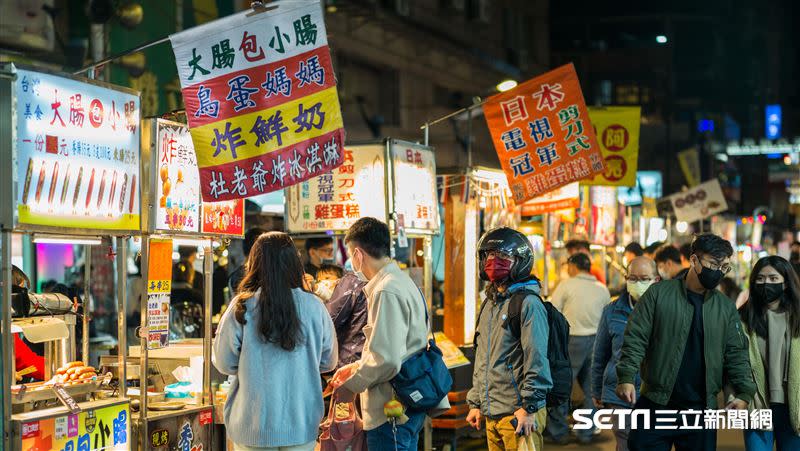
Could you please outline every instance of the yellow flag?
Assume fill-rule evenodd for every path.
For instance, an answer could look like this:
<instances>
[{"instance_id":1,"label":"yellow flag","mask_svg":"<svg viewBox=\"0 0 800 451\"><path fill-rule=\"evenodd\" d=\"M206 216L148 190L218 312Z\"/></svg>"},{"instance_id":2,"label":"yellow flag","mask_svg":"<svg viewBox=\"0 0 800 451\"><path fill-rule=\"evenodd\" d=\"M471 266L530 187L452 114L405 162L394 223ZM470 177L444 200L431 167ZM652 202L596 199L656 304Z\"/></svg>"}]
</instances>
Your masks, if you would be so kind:
<instances>
[{"instance_id":1,"label":"yellow flag","mask_svg":"<svg viewBox=\"0 0 800 451\"><path fill-rule=\"evenodd\" d=\"M580 184L589 185L622 186L635 186L638 161L640 125L641 110L639 106L634 107L589 107L589 115L591 122L595 128L595 133L598 139L604 160L606 170L592 179L582 180Z\"/></svg>"},{"instance_id":2,"label":"yellow flag","mask_svg":"<svg viewBox=\"0 0 800 451\"><path fill-rule=\"evenodd\" d=\"M678 153L679 164L689 187L693 187L699 184L701 176L700 161L699 151L693 147Z\"/></svg>"}]
</instances>

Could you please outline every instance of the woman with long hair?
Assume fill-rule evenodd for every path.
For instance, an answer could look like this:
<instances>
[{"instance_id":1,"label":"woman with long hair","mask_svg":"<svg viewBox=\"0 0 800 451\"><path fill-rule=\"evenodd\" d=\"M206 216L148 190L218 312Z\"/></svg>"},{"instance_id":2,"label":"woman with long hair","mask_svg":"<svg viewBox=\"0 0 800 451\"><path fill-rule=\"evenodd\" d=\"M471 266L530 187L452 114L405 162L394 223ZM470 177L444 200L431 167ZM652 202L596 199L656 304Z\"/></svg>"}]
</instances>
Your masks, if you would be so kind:
<instances>
[{"instance_id":1,"label":"woman with long hair","mask_svg":"<svg viewBox=\"0 0 800 451\"><path fill-rule=\"evenodd\" d=\"M225 405L224 414L228 437L233 441L235 450L314 450L319 425L324 413L320 374L333 370L337 362L336 336L329 314L321 301L303 288L303 267L292 239L286 233L270 232L259 236L250 252L245 275L239 286L239 293L222 317L214 344L213 362L222 374L235 376Z\"/></svg>"},{"instance_id":2,"label":"woman with long hair","mask_svg":"<svg viewBox=\"0 0 800 451\"><path fill-rule=\"evenodd\" d=\"M772 409L772 428L758 426L751 422L751 429L745 431L745 444L748 451L772 450L776 444L778 451L800 450L800 367L800 280L789 262L780 256L769 256L758 260L751 273L749 299L740 312L745 331L749 339L749 355L757 390L749 409Z\"/></svg>"}]
</instances>

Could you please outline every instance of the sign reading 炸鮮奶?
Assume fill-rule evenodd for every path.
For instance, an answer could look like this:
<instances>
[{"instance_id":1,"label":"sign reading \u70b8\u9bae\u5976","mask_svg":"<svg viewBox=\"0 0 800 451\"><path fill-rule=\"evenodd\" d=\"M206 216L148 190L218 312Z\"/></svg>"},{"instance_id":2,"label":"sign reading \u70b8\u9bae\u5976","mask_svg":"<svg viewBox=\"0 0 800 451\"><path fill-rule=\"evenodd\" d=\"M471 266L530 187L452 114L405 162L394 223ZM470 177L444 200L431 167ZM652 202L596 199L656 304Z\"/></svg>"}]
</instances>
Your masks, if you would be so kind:
<instances>
[{"instance_id":1,"label":"sign reading \u70b8\u9bae\u5976","mask_svg":"<svg viewBox=\"0 0 800 451\"><path fill-rule=\"evenodd\" d=\"M591 121L595 128L596 135L604 159L605 171L591 179L581 181L585 185L622 186L635 186L638 163L641 112L640 107L622 107L610 106L608 107L592 107L588 108Z\"/></svg>"},{"instance_id":2,"label":"sign reading \u70b8\u9bae\u5976","mask_svg":"<svg viewBox=\"0 0 800 451\"><path fill-rule=\"evenodd\" d=\"M348 146L344 151L344 163L336 169L286 189L287 231L294 233L344 232L361 217L373 217L387 223L385 183L385 164L386 146L380 145Z\"/></svg>"},{"instance_id":3,"label":"sign reading \u70b8\u9bae\u5976","mask_svg":"<svg viewBox=\"0 0 800 451\"><path fill-rule=\"evenodd\" d=\"M278 3L265 12L246 11L193 28L171 36L188 120L198 162L203 200L211 202L246 198L288 187L330 172L343 163L344 130L321 4L316 0L298 0Z\"/></svg>"},{"instance_id":4,"label":"sign reading \u70b8\u9bae\u5976","mask_svg":"<svg viewBox=\"0 0 800 451\"><path fill-rule=\"evenodd\" d=\"M520 204L544 193L576 181L586 179L604 171L604 162L584 100L573 64L568 64L523 83L512 89L489 98L482 108L500 161L516 203Z\"/></svg>"},{"instance_id":5,"label":"sign reading \u70b8\u9bae\u5976","mask_svg":"<svg viewBox=\"0 0 800 451\"><path fill-rule=\"evenodd\" d=\"M14 85L16 108L17 189L16 193L18 220L20 224L112 231L136 231L140 229L140 100L137 94L107 85L18 68Z\"/></svg>"}]
</instances>

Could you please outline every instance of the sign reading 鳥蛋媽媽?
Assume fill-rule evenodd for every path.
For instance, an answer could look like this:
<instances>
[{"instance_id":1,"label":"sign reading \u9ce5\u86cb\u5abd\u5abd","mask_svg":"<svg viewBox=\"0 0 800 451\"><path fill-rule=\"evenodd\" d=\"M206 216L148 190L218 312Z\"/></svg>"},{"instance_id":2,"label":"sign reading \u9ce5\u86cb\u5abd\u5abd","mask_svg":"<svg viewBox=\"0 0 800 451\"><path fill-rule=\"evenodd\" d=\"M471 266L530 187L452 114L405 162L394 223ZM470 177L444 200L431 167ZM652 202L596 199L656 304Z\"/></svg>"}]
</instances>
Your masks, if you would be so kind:
<instances>
[{"instance_id":1,"label":"sign reading \u9ce5\u86cb\u5abd\u5abd","mask_svg":"<svg viewBox=\"0 0 800 451\"><path fill-rule=\"evenodd\" d=\"M171 36L187 114L199 166L203 201L216 201L241 199L285 188L330 172L343 163L344 130L321 6L317 0L301 0L277 4L271 11L259 13L248 10Z\"/></svg>"},{"instance_id":2,"label":"sign reading \u9ce5\u86cb\u5abd\u5abd","mask_svg":"<svg viewBox=\"0 0 800 451\"><path fill-rule=\"evenodd\" d=\"M14 85L16 104L17 191L16 195L19 224L100 230L135 231L140 229L139 175L140 171L140 112L138 95L94 82L83 82L70 78L18 68Z\"/></svg>"},{"instance_id":3,"label":"sign reading \u9ce5\u86cb\u5abd\u5abd","mask_svg":"<svg viewBox=\"0 0 800 451\"><path fill-rule=\"evenodd\" d=\"M521 84L513 89L493 96L484 104L483 109L497 153L516 203L520 203L572 182L589 178L605 170L603 159L573 65L568 64Z\"/></svg>"}]
</instances>

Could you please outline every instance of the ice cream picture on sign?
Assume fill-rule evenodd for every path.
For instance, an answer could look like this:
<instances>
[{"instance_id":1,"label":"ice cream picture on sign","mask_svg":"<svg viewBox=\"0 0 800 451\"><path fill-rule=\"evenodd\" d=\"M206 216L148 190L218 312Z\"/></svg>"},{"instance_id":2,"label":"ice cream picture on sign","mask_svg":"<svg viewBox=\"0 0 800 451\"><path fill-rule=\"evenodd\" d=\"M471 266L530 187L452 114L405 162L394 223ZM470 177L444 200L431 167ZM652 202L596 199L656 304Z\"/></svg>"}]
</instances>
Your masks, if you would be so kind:
<instances>
[{"instance_id":1,"label":"ice cream picture on sign","mask_svg":"<svg viewBox=\"0 0 800 451\"><path fill-rule=\"evenodd\" d=\"M573 65L568 64L521 84L514 89L496 95L487 100L483 108L498 156L516 201L520 203L575 181L589 178L605 170L605 165Z\"/></svg>"}]
</instances>

